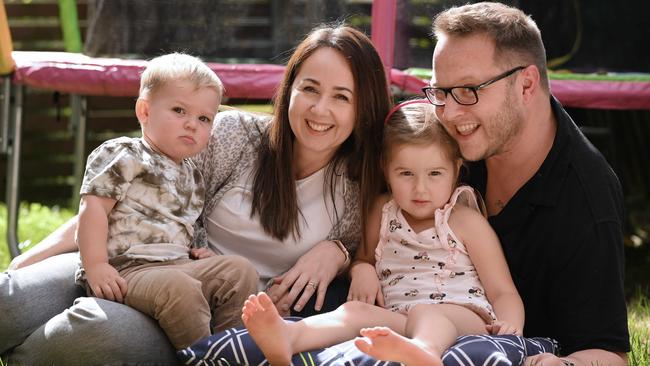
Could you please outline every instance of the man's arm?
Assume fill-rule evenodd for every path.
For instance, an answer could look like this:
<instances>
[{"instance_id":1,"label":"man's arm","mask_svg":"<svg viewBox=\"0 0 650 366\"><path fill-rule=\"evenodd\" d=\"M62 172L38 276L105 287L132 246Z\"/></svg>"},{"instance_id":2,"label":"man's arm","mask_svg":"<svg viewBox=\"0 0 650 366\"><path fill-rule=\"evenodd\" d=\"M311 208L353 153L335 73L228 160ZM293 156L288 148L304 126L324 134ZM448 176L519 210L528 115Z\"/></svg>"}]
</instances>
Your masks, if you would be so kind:
<instances>
[{"instance_id":1,"label":"man's arm","mask_svg":"<svg viewBox=\"0 0 650 366\"><path fill-rule=\"evenodd\" d=\"M558 340L566 355L571 355L577 362L586 361L589 366L592 361L608 366L610 358L618 362L622 360L615 352L623 353L629 350L629 337L627 323L627 311L624 296L624 259L621 224L613 221L599 223L592 227L587 226L583 228L584 234L576 238L577 250L562 258L557 254L558 263L555 272L557 276L555 283L549 291L555 295L552 307L547 311L557 314L554 318L555 326L559 329Z\"/></svg>"},{"instance_id":2,"label":"man's arm","mask_svg":"<svg viewBox=\"0 0 650 366\"><path fill-rule=\"evenodd\" d=\"M618 353L597 349L589 349L587 350L578 351L567 356L560 358L549 353L540 354L532 357L528 357L524 363L525 366L533 365L556 366L566 366L570 365L575 366L590 366L594 365L621 366L627 366L627 356L623 353Z\"/></svg>"},{"instance_id":3,"label":"man's arm","mask_svg":"<svg viewBox=\"0 0 650 366\"><path fill-rule=\"evenodd\" d=\"M599 349L590 349L588 350L578 351L564 358L568 361L574 363L575 366L582 365L588 366L593 365L627 366L627 356L623 353L617 353Z\"/></svg>"},{"instance_id":4,"label":"man's arm","mask_svg":"<svg viewBox=\"0 0 650 366\"><path fill-rule=\"evenodd\" d=\"M78 249L74 241L75 232L78 220L78 216L74 216L41 241L24 253L14 258L9 265L9 269L18 269L41 261L55 255L75 251Z\"/></svg>"}]
</instances>

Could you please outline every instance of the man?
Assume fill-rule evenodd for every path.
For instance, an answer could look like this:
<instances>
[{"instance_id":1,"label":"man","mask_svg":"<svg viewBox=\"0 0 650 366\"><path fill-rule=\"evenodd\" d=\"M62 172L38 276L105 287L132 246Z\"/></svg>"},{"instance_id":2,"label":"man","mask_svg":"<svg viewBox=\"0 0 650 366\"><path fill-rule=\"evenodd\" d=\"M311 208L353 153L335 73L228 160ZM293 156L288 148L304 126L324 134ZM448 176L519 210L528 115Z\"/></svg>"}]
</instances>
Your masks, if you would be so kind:
<instances>
[{"instance_id":1,"label":"man","mask_svg":"<svg viewBox=\"0 0 650 366\"><path fill-rule=\"evenodd\" d=\"M513 278L524 301L526 316L524 336L554 337L560 344L560 357L547 353L527 358L525 365L627 365L625 353L630 350L623 285L624 257L622 240L623 198L619 181L601 154L591 145L550 92L546 68L546 55L539 30L532 19L519 10L499 3L479 3L449 9L435 17L433 28L437 43L434 51L431 87L425 88L426 97L436 106L436 115L459 144L464 158L470 161L467 182L481 191L485 199L490 222L500 238Z\"/></svg>"}]
</instances>

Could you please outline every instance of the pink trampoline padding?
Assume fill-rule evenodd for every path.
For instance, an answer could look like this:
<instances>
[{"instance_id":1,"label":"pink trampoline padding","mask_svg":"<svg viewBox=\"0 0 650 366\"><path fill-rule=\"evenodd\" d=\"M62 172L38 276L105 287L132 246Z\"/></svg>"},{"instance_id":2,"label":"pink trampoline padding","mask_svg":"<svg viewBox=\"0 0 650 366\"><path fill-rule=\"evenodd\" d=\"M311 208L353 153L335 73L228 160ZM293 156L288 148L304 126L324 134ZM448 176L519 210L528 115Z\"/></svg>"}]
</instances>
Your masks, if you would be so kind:
<instances>
[{"instance_id":1,"label":"pink trampoline padding","mask_svg":"<svg viewBox=\"0 0 650 366\"><path fill-rule=\"evenodd\" d=\"M12 55L17 66L13 78L14 82L36 88L83 95L122 96L138 96L140 74L148 61L111 58L95 58L79 54L60 52L36 52L14 51ZM551 90L563 105L570 107L602 109L650 109L650 82L615 81L561 80L551 80ZM284 72L284 66L265 64L226 64L208 63L211 69L221 78L226 90L226 96L230 98L257 99L268 100L272 98ZM420 95L422 87L426 86L428 82L393 68L390 74L391 84L407 92Z\"/></svg>"},{"instance_id":2,"label":"pink trampoline padding","mask_svg":"<svg viewBox=\"0 0 650 366\"><path fill-rule=\"evenodd\" d=\"M42 52L14 51L12 55L16 64L13 80L16 83L40 89L55 90L66 93L85 95L118 96L138 96L140 75L148 61L111 58L96 58L79 54L60 52ZM230 98L271 99L276 87L280 83L284 70L283 66L263 64L228 64L208 63L209 67L220 77L226 90L226 96Z\"/></svg>"},{"instance_id":3,"label":"pink trampoline padding","mask_svg":"<svg viewBox=\"0 0 650 366\"><path fill-rule=\"evenodd\" d=\"M563 105L573 107L599 109L608 109L631 110L650 109L650 82L638 81L606 81L584 80L551 80L551 90L553 94Z\"/></svg>"},{"instance_id":4,"label":"pink trampoline padding","mask_svg":"<svg viewBox=\"0 0 650 366\"><path fill-rule=\"evenodd\" d=\"M392 69L390 74L391 84L396 86L402 90L412 94L423 95L422 90L423 87L428 86L428 80L426 81L417 77L396 69Z\"/></svg>"},{"instance_id":5,"label":"pink trampoline padding","mask_svg":"<svg viewBox=\"0 0 650 366\"><path fill-rule=\"evenodd\" d=\"M550 80L552 93L564 106L570 107L594 109L618 109L622 110L645 109L650 109L650 82L632 81L560 80ZM406 92L421 94L421 88L428 85L426 81L398 70L393 69L391 73L391 82Z\"/></svg>"}]
</instances>

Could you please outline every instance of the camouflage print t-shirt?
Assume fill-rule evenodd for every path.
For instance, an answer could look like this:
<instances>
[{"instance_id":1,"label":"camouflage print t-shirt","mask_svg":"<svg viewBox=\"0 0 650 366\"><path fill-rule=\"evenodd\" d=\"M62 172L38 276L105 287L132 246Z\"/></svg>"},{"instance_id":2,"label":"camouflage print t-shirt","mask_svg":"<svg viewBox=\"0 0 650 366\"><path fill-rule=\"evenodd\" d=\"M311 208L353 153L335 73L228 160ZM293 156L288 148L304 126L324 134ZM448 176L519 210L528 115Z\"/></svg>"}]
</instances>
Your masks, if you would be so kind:
<instances>
[{"instance_id":1,"label":"camouflage print t-shirt","mask_svg":"<svg viewBox=\"0 0 650 366\"><path fill-rule=\"evenodd\" d=\"M136 259L148 261L163 261L188 258L189 248L194 231L193 225L202 211L205 192L202 176L192 161L186 159L180 164L153 150L140 138L122 137L107 141L92 152L88 159L80 193L93 195L115 199L117 202L108 217L108 249L109 263L119 270L125 268Z\"/></svg>"}]
</instances>

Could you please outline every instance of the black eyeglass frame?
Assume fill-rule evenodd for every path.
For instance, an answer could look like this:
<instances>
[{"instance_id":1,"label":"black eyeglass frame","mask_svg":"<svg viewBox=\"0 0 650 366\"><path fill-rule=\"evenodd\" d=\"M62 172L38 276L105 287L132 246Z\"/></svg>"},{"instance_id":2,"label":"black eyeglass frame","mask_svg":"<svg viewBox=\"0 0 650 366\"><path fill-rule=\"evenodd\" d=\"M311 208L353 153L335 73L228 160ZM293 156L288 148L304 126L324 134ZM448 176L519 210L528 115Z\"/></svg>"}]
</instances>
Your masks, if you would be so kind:
<instances>
[{"instance_id":1,"label":"black eyeglass frame","mask_svg":"<svg viewBox=\"0 0 650 366\"><path fill-rule=\"evenodd\" d=\"M518 66L505 72L476 86L457 86L446 88L429 86L427 87L423 87L422 90L428 101L435 106L444 106L446 102L442 104L435 102L433 95L429 96L429 91L439 90L445 92L445 101L450 94L455 102L461 105L474 105L478 103L479 99L477 91L482 89L521 70L522 70L529 66ZM474 95L475 102L471 103L465 103L460 101L453 92L454 89L462 89L471 90Z\"/></svg>"}]
</instances>

